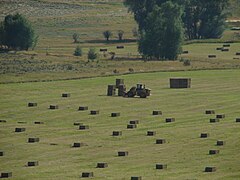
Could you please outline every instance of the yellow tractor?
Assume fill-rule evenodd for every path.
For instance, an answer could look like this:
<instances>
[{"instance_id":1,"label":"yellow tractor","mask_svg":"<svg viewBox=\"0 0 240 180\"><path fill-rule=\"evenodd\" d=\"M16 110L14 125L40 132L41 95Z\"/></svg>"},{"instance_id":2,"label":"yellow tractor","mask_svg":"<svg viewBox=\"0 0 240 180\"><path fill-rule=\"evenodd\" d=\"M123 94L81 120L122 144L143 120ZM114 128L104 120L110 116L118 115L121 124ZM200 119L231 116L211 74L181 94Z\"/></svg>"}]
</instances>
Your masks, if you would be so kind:
<instances>
[{"instance_id":1,"label":"yellow tractor","mask_svg":"<svg viewBox=\"0 0 240 180\"><path fill-rule=\"evenodd\" d=\"M145 85L141 84L137 84L136 88L134 85L128 92L125 93L125 97L130 97L139 96L141 98L147 98L145 97L150 96L151 89L145 88Z\"/></svg>"}]
</instances>

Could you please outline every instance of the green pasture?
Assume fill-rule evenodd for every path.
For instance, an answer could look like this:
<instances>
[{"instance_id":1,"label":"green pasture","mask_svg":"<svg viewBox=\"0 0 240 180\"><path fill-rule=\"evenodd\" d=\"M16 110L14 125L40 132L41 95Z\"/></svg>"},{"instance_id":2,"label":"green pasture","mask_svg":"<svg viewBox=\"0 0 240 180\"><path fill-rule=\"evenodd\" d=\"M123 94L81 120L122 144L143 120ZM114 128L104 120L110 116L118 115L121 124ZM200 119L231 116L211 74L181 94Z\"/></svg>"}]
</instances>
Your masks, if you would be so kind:
<instances>
[{"instance_id":1,"label":"green pasture","mask_svg":"<svg viewBox=\"0 0 240 180\"><path fill-rule=\"evenodd\" d=\"M1 95L0 100L0 119L8 121L0 124L0 150L4 152L4 156L0 157L0 172L13 172L13 179L23 180L32 179L79 179L82 172L94 172L94 179L128 180L132 176L140 176L148 180L169 179L235 180L240 178L239 155L240 137L240 126L235 119L240 116L240 99L239 95L240 87L239 82L240 70L214 70L208 71L166 72L137 74L76 80L47 82L0 84ZM106 96L107 84L114 84L116 78L123 78L128 89L139 82L143 83L152 90L152 94L148 99L115 97ZM185 77L192 78L192 87L188 89L169 89L169 77ZM209 123L209 119L216 115L206 115L204 110L213 109L218 114L225 114L226 118L217 123ZM136 129L127 129L127 125L130 120L137 120L141 121ZM73 125L74 122L80 122L90 126L89 130L79 131L78 127ZM216 166L217 171L213 173L203 173L205 166ZM156 170L154 166L158 163L168 164L167 170ZM40 142L31 144L26 142L29 137L40 137ZM108 167L104 169L95 168L98 162L108 162ZM33 167L26 167L27 161L39 161L39 166ZM130 156L122 157L117 157L117 151L128 151ZM166 144L154 144L157 138L164 138L168 140ZM163 116L152 116L152 110L159 110L163 111ZM81 142L87 145L79 148L70 147L75 142ZM202 132L208 132L211 137L204 139L198 138ZM220 154L214 155L207 154L210 149L220 150ZM122 136L118 137L111 136L114 130L122 131ZM25 127L27 131L18 133L14 132L16 127ZM50 104L60 105L58 110L48 110ZM100 110L100 114L95 116L88 114L90 110ZM77 110L79 106L88 106L89 110L81 112ZM223 140L227 143L223 146L216 146L216 140ZM165 118L172 117L177 120L172 123L165 123ZM122 116L114 118L109 116L113 112L120 112ZM38 102L38 107L27 107L28 102ZM149 130L156 131L156 135L151 137L145 135ZM72 96L68 98L60 97L63 92L69 92ZM34 121L41 121L45 124L36 125ZM17 122L27 122L21 125Z\"/></svg>"}]
</instances>

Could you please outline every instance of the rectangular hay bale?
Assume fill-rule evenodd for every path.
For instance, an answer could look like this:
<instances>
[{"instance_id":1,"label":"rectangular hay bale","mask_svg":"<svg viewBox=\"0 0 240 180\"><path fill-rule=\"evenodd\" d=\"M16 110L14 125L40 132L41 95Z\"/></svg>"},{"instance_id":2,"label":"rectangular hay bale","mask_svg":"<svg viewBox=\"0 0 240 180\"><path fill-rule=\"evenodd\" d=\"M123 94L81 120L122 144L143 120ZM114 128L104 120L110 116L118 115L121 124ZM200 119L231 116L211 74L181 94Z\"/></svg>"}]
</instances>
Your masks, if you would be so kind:
<instances>
[{"instance_id":1,"label":"rectangular hay bale","mask_svg":"<svg viewBox=\"0 0 240 180\"><path fill-rule=\"evenodd\" d=\"M4 120L0 120L0 123L6 123L8 121Z\"/></svg>"},{"instance_id":2,"label":"rectangular hay bale","mask_svg":"<svg viewBox=\"0 0 240 180\"><path fill-rule=\"evenodd\" d=\"M232 45L228 44L223 44L223 47L230 47Z\"/></svg>"},{"instance_id":3,"label":"rectangular hay bale","mask_svg":"<svg viewBox=\"0 0 240 180\"><path fill-rule=\"evenodd\" d=\"M215 114L215 111L213 110L207 110L206 109L205 114Z\"/></svg>"},{"instance_id":4,"label":"rectangular hay bale","mask_svg":"<svg viewBox=\"0 0 240 180\"><path fill-rule=\"evenodd\" d=\"M52 110L60 108L57 106L59 105L50 105L49 108L50 109Z\"/></svg>"},{"instance_id":5,"label":"rectangular hay bale","mask_svg":"<svg viewBox=\"0 0 240 180\"><path fill-rule=\"evenodd\" d=\"M218 114L217 113L216 118L220 119L225 118L225 114Z\"/></svg>"},{"instance_id":6,"label":"rectangular hay bale","mask_svg":"<svg viewBox=\"0 0 240 180\"><path fill-rule=\"evenodd\" d=\"M103 162L99 163L97 163L97 168L104 168L108 167L108 164Z\"/></svg>"},{"instance_id":7,"label":"rectangular hay bale","mask_svg":"<svg viewBox=\"0 0 240 180\"><path fill-rule=\"evenodd\" d=\"M236 122L240 122L240 118L236 118Z\"/></svg>"},{"instance_id":8,"label":"rectangular hay bale","mask_svg":"<svg viewBox=\"0 0 240 180\"><path fill-rule=\"evenodd\" d=\"M77 109L80 111L83 111L88 110L88 106L81 106Z\"/></svg>"},{"instance_id":9,"label":"rectangular hay bale","mask_svg":"<svg viewBox=\"0 0 240 180\"><path fill-rule=\"evenodd\" d=\"M87 125L80 125L79 128L79 130L84 130L89 129L89 126Z\"/></svg>"},{"instance_id":10,"label":"rectangular hay bale","mask_svg":"<svg viewBox=\"0 0 240 180\"><path fill-rule=\"evenodd\" d=\"M219 154L220 151L218 150L209 150L209 155L212 155Z\"/></svg>"},{"instance_id":11,"label":"rectangular hay bale","mask_svg":"<svg viewBox=\"0 0 240 180\"><path fill-rule=\"evenodd\" d=\"M124 85L124 79L116 79L116 88L119 88L120 85Z\"/></svg>"},{"instance_id":12,"label":"rectangular hay bale","mask_svg":"<svg viewBox=\"0 0 240 180\"><path fill-rule=\"evenodd\" d=\"M124 49L124 46L116 46L117 49Z\"/></svg>"},{"instance_id":13,"label":"rectangular hay bale","mask_svg":"<svg viewBox=\"0 0 240 180\"><path fill-rule=\"evenodd\" d=\"M220 51L224 52L228 52L230 50L226 48L222 48L223 49Z\"/></svg>"},{"instance_id":14,"label":"rectangular hay bale","mask_svg":"<svg viewBox=\"0 0 240 180\"><path fill-rule=\"evenodd\" d=\"M217 118L212 118L211 120L210 118L210 123L214 123L219 122L221 121Z\"/></svg>"},{"instance_id":15,"label":"rectangular hay bale","mask_svg":"<svg viewBox=\"0 0 240 180\"><path fill-rule=\"evenodd\" d=\"M218 146L224 146L225 145L225 141L219 140L216 142L217 147Z\"/></svg>"},{"instance_id":16,"label":"rectangular hay bale","mask_svg":"<svg viewBox=\"0 0 240 180\"><path fill-rule=\"evenodd\" d=\"M175 118L166 118L165 121L166 123L175 122Z\"/></svg>"},{"instance_id":17,"label":"rectangular hay bale","mask_svg":"<svg viewBox=\"0 0 240 180\"><path fill-rule=\"evenodd\" d=\"M72 147L76 148L81 147L85 144L81 143L77 142L78 143L73 143Z\"/></svg>"},{"instance_id":18,"label":"rectangular hay bale","mask_svg":"<svg viewBox=\"0 0 240 180\"><path fill-rule=\"evenodd\" d=\"M162 111L154 110L152 113L152 115L162 115Z\"/></svg>"},{"instance_id":19,"label":"rectangular hay bale","mask_svg":"<svg viewBox=\"0 0 240 180\"><path fill-rule=\"evenodd\" d=\"M28 138L28 143L32 143L39 142L41 140L38 138Z\"/></svg>"},{"instance_id":20,"label":"rectangular hay bale","mask_svg":"<svg viewBox=\"0 0 240 180\"><path fill-rule=\"evenodd\" d=\"M0 151L0 156L4 156L4 152L2 151Z\"/></svg>"},{"instance_id":21,"label":"rectangular hay bale","mask_svg":"<svg viewBox=\"0 0 240 180\"><path fill-rule=\"evenodd\" d=\"M132 175L131 180L142 180L142 177L140 176L133 176Z\"/></svg>"},{"instance_id":22,"label":"rectangular hay bale","mask_svg":"<svg viewBox=\"0 0 240 180\"><path fill-rule=\"evenodd\" d=\"M74 122L73 125L76 126L80 126L84 124L79 122L78 122Z\"/></svg>"},{"instance_id":23,"label":"rectangular hay bale","mask_svg":"<svg viewBox=\"0 0 240 180\"><path fill-rule=\"evenodd\" d=\"M91 110L90 113L91 115L95 115L99 114L99 110Z\"/></svg>"},{"instance_id":24,"label":"rectangular hay bale","mask_svg":"<svg viewBox=\"0 0 240 180\"><path fill-rule=\"evenodd\" d=\"M208 58L216 58L216 55L208 55Z\"/></svg>"},{"instance_id":25,"label":"rectangular hay bale","mask_svg":"<svg viewBox=\"0 0 240 180\"><path fill-rule=\"evenodd\" d=\"M170 78L170 88L191 88L191 78Z\"/></svg>"},{"instance_id":26,"label":"rectangular hay bale","mask_svg":"<svg viewBox=\"0 0 240 180\"><path fill-rule=\"evenodd\" d=\"M38 161L31 161L27 163L27 166L38 166L39 165Z\"/></svg>"},{"instance_id":27,"label":"rectangular hay bale","mask_svg":"<svg viewBox=\"0 0 240 180\"><path fill-rule=\"evenodd\" d=\"M34 124L44 124L44 122L36 121L35 120Z\"/></svg>"},{"instance_id":28,"label":"rectangular hay bale","mask_svg":"<svg viewBox=\"0 0 240 180\"><path fill-rule=\"evenodd\" d=\"M139 124L139 120L132 120L128 122L130 123L128 124Z\"/></svg>"},{"instance_id":29,"label":"rectangular hay bale","mask_svg":"<svg viewBox=\"0 0 240 180\"><path fill-rule=\"evenodd\" d=\"M156 131L147 131L147 136L155 136L156 135Z\"/></svg>"},{"instance_id":30,"label":"rectangular hay bale","mask_svg":"<svg viewBox=\"0 0 240 180\"><path fill-rule=\"evenodd\" d=\"M156 169L167 169L167 164L156 164Z\"/></svg>"},{"instance_id":31,"label":"rectangular hay bale","mask_svg":"<svg viewBox=\"0 0 240 180\"><path fill-rule=\"evenodd\" d=\"M209 137L209 133L201 133L200 138L205 138Z\"/></svg>"},{"instance_id":32,"label":"rectangular hay bale","mask_svg":"<svg viewBox=\"0 0 240 180\"><path fill-rule=\"evenodd\" d=\"M215 172L216 171L216 167L205 167L205 172Z\"/></svg>"},{"instance_id":33,"label":"rectangular hay bale","mask_svg":"<svg viewBox=\"0 0 240 180\"><path fill-rule=\"evenodd\" d=\"M236 52L237 57L239 54L240 56L240 52Z\"/></svg>"},{"instance_id":34,"label":"rectangular hay bale","mask_svg":"<svg viewBox=\"0 0 240 180\"><path fill-rule=\"evenodd\" d=\"M156 144L165 144L166 142L166 140L164 139L157 139L156 142Z\"/></svg>"},{"instance_id":35,"label":"rectangular hay bale","mask_svg":"<svg viewBox=\"0 0 240 180\"><path fill-rule=\"evenodd\" d=\"M93 172L82 172L82 176L80 177L85 178L89 178L94 176Z\"/></svg>"},{"instance_id":36,"label":"rectangular hay bale","mask_svg":"<svg viewBox=\"0 0 240 180\"><path fill-rule=\"evenodd\" d=\"M125 96L126 88L127 87L123 84L119 84L121 85L118 85L118 96Z\"/></svg>"},{"instance_id":37,"label":"rectangular hay bale","mask_svg":"<svg viewBox=\"0 0 240 180\"><path fill-rule=\"evenodd\" d=\"M36 107L37 105L37 103L33 102L29 102L28 105L28 107Z\"/></svg>"},{"instance_id":38,"label":"rectangular hay bale","mask_svg":"<svg viewBox=\"0 0 240 180\"><path fill-rule=\"evenodd\" d=\"M1 174L1 178L7 178L12 177L12 172L2 172Z\"/></svg>"},{"instance_id":39,"label":"rectangular hay bale","mask_svg":"<svg viewBox=\"0 0 240 180\"><path fill-rule=\"evenodd\" d=\"M118 112L116 113L111 113L111 117L116 117L120 116L120 113Z\"/></svg>"},{"instance_id":40,"label":"rectangular hay bale","mask_svg":"<svg viewBox=\"0 0 240 180\"><path fill-rule=\"evenodd\" d=\"M63 92L62 97L70 97L70 93L64 93Z\"/></svg>"},{"instance_id":41,"label":"rectangular hay bale","mask_svg":"<svg viewBox=\"0 0 240 180\"><path fill-rule=\"evenodd\" d=\"M107 94L107 96L112 96L116 95L116 85L108 85Z\"/></svg>"},{"instance_id":42,"label":"rectangular hay bale","mask_svg":"<svg viewBox=\"0 0 240 180\"><path fill-rule=\"evenodd\" d=\"M137 125L135 124L128 124L127 127L127 129L132 129L137 128Z\"/></svg>"},{"instance_id":43,"label":"rectangular hay bale","mask_svg":"<svg viewBox=\"0 0 240 180\"><path fill-rule=\"evenodd\" d=\"M113 131L112 134L112 136L121 136L122 135L122 131Z\"/></svg>"},{"instance_id":44,"label":"rectangular hay bale","mask_svg":"<svg viewBox=\"0 0 240 180\"><path fill-rule=\"evenodd\" d=\"M15 128L15 132L24 132L26 129L27 128Z\"/></svg>"},{"instance_id":45,"label":"rectangular hay bale","mask_svg":"<svg viewBox=\"0 0 240 180\"><path fill-rule=\"evenodd\" d=\"M128 151L119 151L118 154L118 156L128 156Z\"/></svg>"}]
</instances>

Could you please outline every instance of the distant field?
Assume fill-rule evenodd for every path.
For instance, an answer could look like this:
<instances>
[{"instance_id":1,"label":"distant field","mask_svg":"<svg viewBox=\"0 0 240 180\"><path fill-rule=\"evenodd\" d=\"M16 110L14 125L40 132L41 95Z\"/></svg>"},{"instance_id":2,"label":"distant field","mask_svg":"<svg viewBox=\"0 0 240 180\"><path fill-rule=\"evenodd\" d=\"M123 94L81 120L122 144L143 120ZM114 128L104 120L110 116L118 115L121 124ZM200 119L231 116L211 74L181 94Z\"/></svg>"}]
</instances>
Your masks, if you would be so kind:
<instances>
[{"instance_id":1,"label":"distant field","mask_svg":"<svg viewBox=\"0 0 240 180\"><path fill-rule=\"evenodd\" d=\"M40 41L34 51L4 54L0 54L0 83L13 82L40 81L81 78L86 77L105 76L129 73L159 71L175 71L182 70L239 68L240 60L234 55L240 51L240 43L231 44L230 52L221 52L214 50L218 47L222 46L224 41L229 41L240 42L240 37L239 32L235 31L231 31L229 26L221 39L187 42L191 44L182 46L184 50L189 50L189 54L180 56L177 61L162 61L164 62L151 61L146 63L141 60L138 52L136 39L132 34L132 29L137 27L132 14L128 13L128 9L123 5L121 0L110 1L70 0L69 1L63 0L59 1L55 0L4 0L0 2L0 19L2 20L6 14L19 12L28 17L33 24ZM99 53L99 57L97 61L93 62L87 62L87 53L90 47L96 48ZM105 57L99 51L100 48L107 48L109 52L116 52L116 60L110 60L110 56L107 52ZM102 31L109 30L113 31L113 36L108 43L103 39ZM77 45L83 48L83 57L74 57L73 54ZM124 41L120 42L117 39L117 30L124 30ZM72 38L73 33L79 33L80 37L80 44L74 44ZM191 60L191 66L183 66L183 62L178 61L184 58ZM208 54L217 54L217 59L208 59ZM125 49L116 49L116 45L124 45ZM232 8L237 5L235 1L231 2Z\"/></svg>"},{"instance_id":2,"label":"distant field","mask_svg":"<svg viewBox=\"0 0 240 180\"><path fill-rule=\"evenodd\" d=\"M66 81L11 84L0 84L0 119L8 121L0 124L0 150L4 152L4 156L0 157L0 172L13 172L13 179L23 180L38 179L79 179L82 172L86 171L94 172L94 179L128 180L132 176L141 176L147 180L170 179L235 180L240 178L239 155L240 137L240 124L235 122L236 117L240 117L240 99L239 95L240 87L240 70L214 70L210 71L151 73ZM145 83L147 87L152 88L152 96L146 99L134 98L110 97L106 96L107 84L115 84L115 78L124 78L128 89L138 82ZM192 89L169 89L169 77L187 77L192 78ZM226 118L217 123L209 123L209 119L216 115L204 115L207 109L215 110L217 114L225 114ZM127 125L130 120L139 120L140 123L136 129L131 130L127 129ZM81 131L72 123L79 122L90 126L89 130ZM213 173L203 173L205 166L216 166L217 171ZM167 170L155 170L156 163L163 163L168 165ZM40 142L31 144L27 143L28 137L40 137ZM95 168L98 162L108 162L108 167L104 169ZM39 161L39 166L33 167L26 167L27 161ZM81 142L87 145L79 148L70 148L74 142ZM118 151L128 151L130 156L122 157L116 156ZM123 132L122 136L118 137L110 136L115 129ZM163 111L163 116L152 116L152 110L159 110ZM209 132L211 137L204 139L198 138L202 132ZM154 142L159 138L165 138L168 143L160 145ZM223 140L227 143L222 148L215 145L217 140ZM167 124L164 119L168 117L176 118L176 122ZM79 106L88 106L89 110L84 112L77 111ZM48 110L50 104L60 105L58 110ZM19 133L13 131L18 127L25 127L27 131ZM207 154L212 149L220 150L220 154L214 155ZM100 114L95 116L89 114L90 110L100 110ZM122 116L114 118L109 116L113 112L120 112ZM28 102L38 102L38 107L27 107ZM72 96L68 98L60 97L63 92L69 92ZM156 132L156 136L149 137L145 134L151 130ZM41 121L45 124L36 125L34 121ZM17 122L27 122L21 125Z\"/></svg>"}]
</instances>

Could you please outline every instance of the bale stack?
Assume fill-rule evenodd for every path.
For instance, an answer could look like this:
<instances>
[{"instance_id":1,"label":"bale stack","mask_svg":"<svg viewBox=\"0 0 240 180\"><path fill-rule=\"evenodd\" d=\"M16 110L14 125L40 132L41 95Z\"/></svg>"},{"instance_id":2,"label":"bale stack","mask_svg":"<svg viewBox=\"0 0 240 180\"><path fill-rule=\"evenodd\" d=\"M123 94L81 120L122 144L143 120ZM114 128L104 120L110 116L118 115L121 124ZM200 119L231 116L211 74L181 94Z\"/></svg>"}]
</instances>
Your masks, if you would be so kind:
<instances>
[{"instance_id":1,"label":"bale stack","mask_svg":"<svg viewBox=\"0 0 240 180\"><path fill-rule=\"evenodd\" d=\"M116 79L116 88L119 88L120 85L124 85L124 79Z\"/></svg>"},{"instance_id":2,"label":"bale stack","mask_svg":"<svg viewBox=\"0 0 240 180\"><path fill-rule=\"evenodd\" d=\"M120 84L118 87L118 96L124 96L126 91L126 86L124 84Z\"/></svg>"},{"instance_id":3,"label":"bale stack","mask_svg":"<svg viewBox=\"0 0 240 180\"><path fill-rule=\"evenodd\" d=\"M116 85L108 85L107 96L114 96L116 93Z\"/></svg>"},{"instance_id":4,"label":"bale stack","mask_svg":"<svg viewBox=\"0 0 240 180\"><path fill-rule=\"evenodd\" d=\"M170 78L170 88L190 88L191 86L191 78Z\"/></svg>"}]
</instances>

